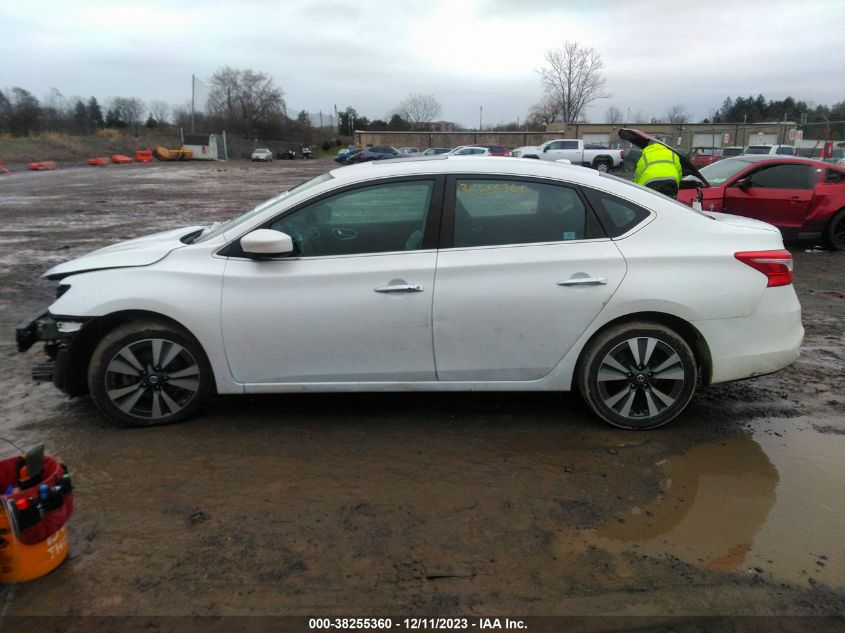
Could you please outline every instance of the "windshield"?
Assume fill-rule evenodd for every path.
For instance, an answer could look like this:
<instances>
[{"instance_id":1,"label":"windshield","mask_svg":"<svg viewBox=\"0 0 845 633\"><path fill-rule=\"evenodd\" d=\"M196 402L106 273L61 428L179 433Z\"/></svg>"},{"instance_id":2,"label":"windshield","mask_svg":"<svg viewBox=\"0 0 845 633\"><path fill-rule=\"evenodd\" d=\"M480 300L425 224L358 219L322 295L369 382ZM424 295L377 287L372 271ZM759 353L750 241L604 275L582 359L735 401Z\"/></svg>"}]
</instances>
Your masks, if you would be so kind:
<instances>
[{"instance_id":1,"label":"windshield","mask_svg":"<svg viewBox=\"0 0 845 633\"><path fill-rule=\"evenodd\" d=\"M770 146L749 146L745 153L748 154L770 154Z\"/></svg>"},{"instance_id":2,"label":"windshield","mask_svg":"<svg viewBox=\"0 0 845 633\"><path fill-rule=\"evenodd\" d=\"M232 229L242 223L260 214L268 208L285 199L291 197L327 181L333 178L330 173L326 173L298 185L292 189L284 192L260 204L251 210L239 216L221 224L212 226L208 233L201 236L195 241L198 243L212 239Z\"/></svg>"},{"instance_id":3,"label":"windshield","mask_svg":"<svg viewBox=\"0 0 845 633\"><path fill-rule=\"evenodd\" d=\"M748 162L741 160L724 159L701 168L700 172L712 186L721 184L741 171L748 167Z\"/></svg>"}]
</instances>

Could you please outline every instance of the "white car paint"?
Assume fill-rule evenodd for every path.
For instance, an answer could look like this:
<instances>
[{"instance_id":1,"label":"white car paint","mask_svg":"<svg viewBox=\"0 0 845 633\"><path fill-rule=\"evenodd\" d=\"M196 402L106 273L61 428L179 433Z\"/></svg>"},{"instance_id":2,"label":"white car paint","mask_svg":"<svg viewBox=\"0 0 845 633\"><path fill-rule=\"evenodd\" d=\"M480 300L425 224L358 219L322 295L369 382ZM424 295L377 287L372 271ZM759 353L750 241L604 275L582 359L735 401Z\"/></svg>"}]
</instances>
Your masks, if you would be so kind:
<instances>
[{"instance_id":1,"label":"white car paint","mask_svg":"<svg viewBox=\"0 0 845 633\"><path fill-rule=\"evenodd\" d=\"M372 162L333 170L330 178L277 197L243 219L188 245L178 240L197 227L163 233L103 249L49 270L47 276L63 276L70 288L48 310L70 321L138 309L172 318L196 337L209 359L219 394L313 391L478 390L570 390L580 354L593 335L611 321L647 311L679 318L699 329L709 349L712 383L779 370L797 358L803 332L798 301L793 286L766 288L766 277L732 257L738 251L783 249L779 231L768 224L725 214L702 215L654 192L590 170L552 162L509 159L481 161L469 156ZM392 177L466 173L531 177L604 191L649 210L648 218L620 237L545 243L404 251L371 255L296 257L265 261L219 255L221 249L293 206L341 187ZM416 284L420 291L403 295L374 293L373 289L392 284ZM583 277L606 279L600 286L560 286L557 282Z\"/></svg>"},{"instance_id":2,"label":"white car paint","mask_svg":"<svg viewBox=\"0 0 845 633\"><path fill-rule=\"evenodd\" d=\"M459 146L450 151L447 155L452 156L490 156L491 154L489 148L474 146Z\"/></svg>"}]
</instances>

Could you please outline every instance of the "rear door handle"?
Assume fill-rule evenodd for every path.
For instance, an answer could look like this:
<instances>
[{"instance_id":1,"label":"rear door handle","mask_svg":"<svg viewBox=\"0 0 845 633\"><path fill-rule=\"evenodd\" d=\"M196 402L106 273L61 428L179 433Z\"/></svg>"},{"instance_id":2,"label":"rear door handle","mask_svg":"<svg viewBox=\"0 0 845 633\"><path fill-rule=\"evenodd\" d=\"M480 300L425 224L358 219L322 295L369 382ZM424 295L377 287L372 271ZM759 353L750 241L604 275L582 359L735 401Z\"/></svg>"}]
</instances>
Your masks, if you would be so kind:
<instances>
[{"instance_id":1,"label":"rear door handle","mask_svg":"<svg viewBox=\"0 0 845 633\"><path fill-rule=\"evenodd\" d=\"M424 286L420 284L398 284L394 285L391 285L373 288L375 292L383 293L416 292L421 292L424 290Z\"/></svg>"},{"instance_id":2,"label":"rear door handle","mask_svg":"<svg viewBox=\"0 0 845 633\"><path fill-rule=\"evenodd\" d=\"M581 277L579 278L571 278L566 280L558 281L556 285L563 286L592 285L607 285L607 278L601 277Z\"/></svg>"}]
</instances>

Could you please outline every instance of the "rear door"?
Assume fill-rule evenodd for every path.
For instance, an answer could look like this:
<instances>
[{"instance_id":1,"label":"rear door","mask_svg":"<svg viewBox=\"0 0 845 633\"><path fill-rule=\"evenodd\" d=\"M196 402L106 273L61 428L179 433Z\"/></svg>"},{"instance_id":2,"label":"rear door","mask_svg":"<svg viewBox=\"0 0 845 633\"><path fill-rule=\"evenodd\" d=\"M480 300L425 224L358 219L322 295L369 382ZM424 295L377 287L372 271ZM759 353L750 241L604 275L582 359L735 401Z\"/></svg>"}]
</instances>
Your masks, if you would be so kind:
<instances>
[{"instance_id":1,"label":"rear door","mask_svg":"<svg viewBox=\"0 0 845 633\"><path fill-rule=\"evenodd\" d=\"M433 311L433 333L437 378L442 381L527 381L540 379L551 371L611 297L625 273L625 262L612 240L606 238L578 190L552 181L513 177L451 176L447 181L441 248L438 256Z\"/></svg>"},{"instance_id":2,"label":"rear door","mask_svg":"<svg viewBox=\"0 0 845 633\"><path fill-rule=\"evenodd\" d=\"M813 166L793 163L764 165L725 188L724 212L762 220L783 228L800 228L811 206L815 184L821 172ZM748 187L739 187L742 180L747 183Z\"/></svg>"}]
</instances>

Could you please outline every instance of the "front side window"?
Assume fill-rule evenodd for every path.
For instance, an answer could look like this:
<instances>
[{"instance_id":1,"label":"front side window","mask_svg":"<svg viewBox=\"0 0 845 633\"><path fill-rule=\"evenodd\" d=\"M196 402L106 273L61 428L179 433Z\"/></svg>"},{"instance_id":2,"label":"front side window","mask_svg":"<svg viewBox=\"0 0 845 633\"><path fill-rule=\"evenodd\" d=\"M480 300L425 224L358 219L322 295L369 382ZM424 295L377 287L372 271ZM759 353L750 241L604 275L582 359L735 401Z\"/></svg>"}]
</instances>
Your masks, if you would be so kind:
<instances>
[{"instance_id":1,"label":"front side window","mask_svg":"<svg viewBox=\"0 0 845 633\"><path fill-rule=\"evenodd\" d=\"M785 164L787 165L775 165L763 168L753 173L748 179L752 187L770 189L813 189L818 175L817 170L810 165Z\"/></svg>"},{"instance_id":2,"label":"front side window","mask_svg":"<svg viewBox=\"0 0 845 633\"><path fill-rule=\"evenodd\" d=\"M489 179L458 179L456 183L454 241L454 247L465 247L552 242L585 239L586 209L576 191L569 187L524 181Z\"/></svg>"},{"instance_id":3,"label":"front side window","mask_svg":"<svg viewBox=\"0 0 845 633\"><path fill-rule=\"evenodd\" d=\"M269 228L286 233L292 237L294 244L294 255L305 257L345 255L416 250L421 249L434 184L433 180L387 183L359 188L322 199L272 223Z\"/></svg>"}]
</instances>

